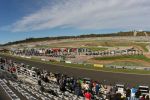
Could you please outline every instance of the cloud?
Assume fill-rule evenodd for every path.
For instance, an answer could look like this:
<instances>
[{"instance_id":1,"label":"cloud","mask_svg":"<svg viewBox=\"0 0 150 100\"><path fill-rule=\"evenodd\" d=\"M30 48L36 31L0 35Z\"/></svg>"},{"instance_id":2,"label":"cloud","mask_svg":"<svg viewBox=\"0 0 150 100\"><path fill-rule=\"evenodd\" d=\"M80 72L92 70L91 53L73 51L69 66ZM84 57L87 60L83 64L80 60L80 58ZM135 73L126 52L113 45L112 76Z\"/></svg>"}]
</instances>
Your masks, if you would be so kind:
<instances>
[{"instance_id":1,"label":"cloud","mask_svg":"<svg viewBox=\"0 0 150 100\"><path fill-rule=\"evenodd\" d=\"M13 32L21 32L34 31L47 29L60 28L67 28L86 29L111 29L115 28L122 29L149 29L150 27L150 22L149 17L150 19L150 12L149 14L150 8L150 1L148 0L61 0L57 1L57 0L51 5L47 4L47 5L43 7L39 10L34 13L27 16L25 16L21 19L9 26L9 29Z\"/></svg>"}]
</instances>

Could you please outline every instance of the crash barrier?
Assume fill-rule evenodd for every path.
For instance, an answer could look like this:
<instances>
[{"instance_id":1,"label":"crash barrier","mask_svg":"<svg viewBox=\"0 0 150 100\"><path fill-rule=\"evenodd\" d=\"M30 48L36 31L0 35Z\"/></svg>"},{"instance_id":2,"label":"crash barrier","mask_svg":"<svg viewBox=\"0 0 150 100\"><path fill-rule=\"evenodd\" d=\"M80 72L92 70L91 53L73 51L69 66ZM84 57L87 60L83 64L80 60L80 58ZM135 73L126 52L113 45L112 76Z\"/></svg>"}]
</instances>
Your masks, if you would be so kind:
<instances>
[{"instance_id":1,"label":"crash barrier","mask_svg":"<svg viewBox=\"0 0 150 100\"><path fill-rule=\"evenodd\" d=\"M19 56L23 58L31 59L31 57L29 56Z\"/></svg>"},{"instance_id":2,"label":"crash barrier","mask_svg":"<svg viewBox=\"0 0 150 100\"><path fill-rule=\"evenodd\" d=\"M65 63L71 63L71 61L65 61Z\"/></svg>"}]
</instances>

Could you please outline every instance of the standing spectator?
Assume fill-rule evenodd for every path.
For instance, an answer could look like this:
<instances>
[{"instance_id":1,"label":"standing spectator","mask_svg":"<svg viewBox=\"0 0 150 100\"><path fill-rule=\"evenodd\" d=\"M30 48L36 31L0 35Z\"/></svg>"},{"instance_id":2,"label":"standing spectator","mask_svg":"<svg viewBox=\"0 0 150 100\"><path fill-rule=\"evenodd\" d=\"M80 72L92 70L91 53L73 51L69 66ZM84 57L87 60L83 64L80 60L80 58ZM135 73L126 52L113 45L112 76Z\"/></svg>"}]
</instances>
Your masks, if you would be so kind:
<instances>
[{"instance_id":1,"label":"standing spectator","mask_svg":"<svg viewBox=\"0 0 150 100\"><path fill-rule=\"evenodd\" d=\"M90 90L86 90L84 96L85 96L85 100L91 100L92 96L90 92L88 91Z\"/></svg>"},{"instance_id":2,"label":"standing spectator","mask_svg":"<svg viewBox=\"0 0 150 100\"><path fill-rule=\"evenodd\" d=\"M131 87L131 100L134 100L137 96L136 97L137 90L134 86L132 89Z\"/></svg>"},{"instance_id":3,"label":"standing spectator","mask_svg":"<svg viewBox=\"0 0 150 100\"><path fill-rule=\"evenodd\" d=\"M95 90L97 96L99 93L99 91L100 87L98 83L96 83Z\"/></svg>"},{"instance_id":4,"label":"standing spectator","mask_svg":"<svg viewBox=\"0 0 150 100\"><path fill-rule=\"evenodd\" d=\"M84 90L88 90L89 88L85 80L84 80L81 85L82 89Z\"/></svg>"},{"instance_id":5,"label":"standing spectator","mask_svg":"<svg viewBox=\"0 0 150 100\"><path fill-rule=\"evenodd\" d=\"M92 79L89 84L89 91L93 94L92 88L93 90L93 84Z\"/></svg>"},{"instance_id":6,"label":"standing spectator","mask_svg":"<svg viewBox=\"0 0 150 100\"><path fill-rule=\"evenodd\" d=\"M77 84L77 80L75 79L71 82L74 82L72 83L73 85L72 86L74 87L72 87L74 91Z\"/></svg>"},{"instance_id":7,"label":"standing spectator","mask_svg":"<svg viewBox=\"0 0 150 100\"><path fill-rule=\"evenodd\" d=\"M76 96L77 94L77 98L78 97L82 95L81 89L81 85L79 81L77 81L77 83L75 85L75 91L74 89Z\"/></svg>"},{"instance_id":8,"label":"standing spectator","mask_svg":"<svg viewBox=\"0 0 150 100\"><path fill-rule=\"evenodd\" d=\"M131 95L131 91L128 87L126 90L126 94L127 100L130 100Z\"/></svg>"},{"instance_id":9,"label":"standing spectator","mask_svg":"<svg viewBox=\"0 0 150 100\"><path fill-rule=\"evenodd\" d=\"M66 87L65 79L63 78L61 79L60 80L60 84L59 82L60 86L60 90L64 92L66 90L65 85Z\"/></svg>"},{"instance_id":10,"label":"standing spectator","mask_svg":"<svg viewBox=\"0 0 150 100\"><path fill-rule=\"evenodd\" d=\"M136 93L135 94L135 99L138 100L139 100L139 99L141 95L141 93L139 89L138 89Z\"/></svg>"}]
</instances>

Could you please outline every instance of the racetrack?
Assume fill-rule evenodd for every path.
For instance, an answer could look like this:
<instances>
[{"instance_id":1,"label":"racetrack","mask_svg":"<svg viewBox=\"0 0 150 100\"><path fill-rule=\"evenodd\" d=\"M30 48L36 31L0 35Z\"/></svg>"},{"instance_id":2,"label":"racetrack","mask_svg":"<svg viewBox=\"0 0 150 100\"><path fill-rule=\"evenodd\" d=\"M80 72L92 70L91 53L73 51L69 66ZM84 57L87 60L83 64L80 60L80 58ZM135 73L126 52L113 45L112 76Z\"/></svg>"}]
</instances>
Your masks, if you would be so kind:
<instances>
[{"instance_id":1,"label":"racetrack","mask_svg":"<svg viewBox=\"0 0 150 100\"><path fill-rule=\"evenodd\" d=\"M30 65L34 67L37 67L41 69L45 69L51 72L53 72L62 73L70 76L79 77L87 77L105 84L113 84L117 83L128 84L132 86L135 85L149 85L150 87L150 75L141 75L131 74L117 73L105 72L101 71L97 71L81 69L66 67L61 66L57 65L52 65L39 62L32 61L21 59L16 58L12 57L4 56L5 55L0 55L2 57L8 58L13 60L17 62L24 63Z\"/></svg>"}]
</instances>

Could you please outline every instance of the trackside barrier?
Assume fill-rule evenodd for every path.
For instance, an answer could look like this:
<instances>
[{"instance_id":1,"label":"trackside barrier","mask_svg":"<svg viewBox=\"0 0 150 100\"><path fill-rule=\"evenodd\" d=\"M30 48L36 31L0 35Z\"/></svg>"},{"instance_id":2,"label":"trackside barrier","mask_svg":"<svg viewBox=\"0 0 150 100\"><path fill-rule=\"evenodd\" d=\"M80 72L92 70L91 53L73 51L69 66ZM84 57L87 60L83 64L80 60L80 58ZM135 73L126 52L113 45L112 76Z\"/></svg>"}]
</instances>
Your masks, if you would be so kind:
<instances>
[{"instance_id":1,"label":"trackside barrier","mask_svg":"<svg viewBox=\"0 0 150 100\"><path fill-rule=\"evenodd\" d=\"M65 61L65 63L71 63L71 61Z\"/></svg>"}]
</instances>

